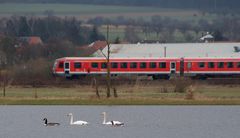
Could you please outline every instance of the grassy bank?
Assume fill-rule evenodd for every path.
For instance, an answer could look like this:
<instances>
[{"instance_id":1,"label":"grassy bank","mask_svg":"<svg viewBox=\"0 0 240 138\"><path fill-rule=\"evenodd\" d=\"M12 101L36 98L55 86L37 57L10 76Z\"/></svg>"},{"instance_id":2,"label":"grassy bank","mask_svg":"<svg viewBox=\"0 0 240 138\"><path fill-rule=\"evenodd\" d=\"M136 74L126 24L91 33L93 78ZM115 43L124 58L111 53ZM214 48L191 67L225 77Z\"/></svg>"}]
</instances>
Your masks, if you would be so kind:
<instances>
[{"instance_id":1,"label":"grassy bank","mask_svg":"<svg viewBox=\"0 0 240 138\"><path fill-rule=\"evenodd\" d=\"M135 85L137 86L124 85L116 87L118 95L118 98L106 98L105 94L106 88L102 87L99 88L100 98L96 98L95 93L95 88L90 86L76 86L67 88L51 87L42 88L22 87L9 87L6 89L5 98L1 94L0 101L0 105L240 105L240 91L239 93L240 86L203 85L198 85L194 86L194 95L193 99L189 100L186 99L186 93L182 93L174 91L174 87L169 84L159 84L155 84L147 85Z\"/></svg>"},{"instance_id":2,"label":"grassy bank","mask_svg":"<svg viewBox=\"0 0 240 138\"><path fill-rule=\"evenodd\" d=\"M149 98L139 99L124 99L120 98L114 99L115 98L105 99L107 98L99 99L80 99L76 98L70 99L42 99L26 98L28 99L22 98L0 98L0 104L3 105L240 105L240 99L228 100L230 99L218 99L198 100L194 100L174 99L153 99Z\"/></svg>"}]
</instances>

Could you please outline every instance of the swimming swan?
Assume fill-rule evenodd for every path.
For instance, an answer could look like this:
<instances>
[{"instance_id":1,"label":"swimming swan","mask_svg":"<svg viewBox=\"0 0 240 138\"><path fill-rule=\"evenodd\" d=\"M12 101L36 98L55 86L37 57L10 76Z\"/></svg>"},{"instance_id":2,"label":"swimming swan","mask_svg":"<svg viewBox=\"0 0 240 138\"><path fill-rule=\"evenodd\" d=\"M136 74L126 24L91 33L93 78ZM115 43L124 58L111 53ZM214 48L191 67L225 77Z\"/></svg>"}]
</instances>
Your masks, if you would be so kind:
<instances>
[{"instance_id":1,"label":"swimming swan","mask_svg":"<svg viewBox=\"0 0 240 138\"><path fill-rule=\"evenodd\" d=\"M105 125L118 126L124 126L124 123L119 121L112 121L106 122L106 112L104 112L102 113L103 117L103 123L101 124Z\"/></svg>"},{"instance_id":2,"label":"swimming swan","mask_svg":"<svg viewBox=\"0 0 240 138\"><path fill-rule=\"evenodd\" d=\"M51 123L53 122L48 123L47 118L44 118L43 121L44 121L44 125L47 126L59 126L61 124L59 123Z\"/></svg>"},{"instance_id":3,"label":"swimming swan","mask_svg":"<svg viewBox=\"0 0 240 138\"><path fill-rule=\"evenodd\" d=\"M88 125L89 123L85 121L80 120L78 121L73 122L73 115L74 114L70 113L66 116L70 116L70 125Z\"/></svg>"}]
</instances>

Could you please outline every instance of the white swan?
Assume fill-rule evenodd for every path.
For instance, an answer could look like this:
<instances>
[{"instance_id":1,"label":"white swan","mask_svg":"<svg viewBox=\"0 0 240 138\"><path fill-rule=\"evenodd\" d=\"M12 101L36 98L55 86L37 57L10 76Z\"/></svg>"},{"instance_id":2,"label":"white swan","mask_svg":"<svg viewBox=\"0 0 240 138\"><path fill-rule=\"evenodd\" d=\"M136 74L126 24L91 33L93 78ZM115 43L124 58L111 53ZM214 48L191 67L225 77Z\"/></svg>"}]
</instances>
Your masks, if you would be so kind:
<instances>
[{"instance_id":1,"label":"white swan","mask_svg":"<svg viewBox=\"0 0 240 138\"><path fill-rule=\"evenodd\" d=\"M70 113L66 116L70 116L70 125L88 125L89 123L85 121L80 120L78 121L74 121L73 123L73 115L74 114Z\"/></svg>"},{"instance_id":2,"label":"white swan","mask_svg":"<svg viewBox=\"0 0 240 138\"><path fill-rule=\"evenodd\" d=\"M43 121L44 121L44 125L47 126L59 126L61 124L59 123L52 123L51 121L49 124L47 118L44 118Z\"/></svg>"},{"instance_id":3,"label":"white swan","mask_svg":"<svg viewBox=\"0 0 240 138\"><path fill-rule=\"evenodd\" d=\"M124 123L119 121L112 121L106 122L106 112L104 112L102 113L103 117L103 123L101 124L105 125L118 126L124 126Z\"/></svg>"}]
</instances>

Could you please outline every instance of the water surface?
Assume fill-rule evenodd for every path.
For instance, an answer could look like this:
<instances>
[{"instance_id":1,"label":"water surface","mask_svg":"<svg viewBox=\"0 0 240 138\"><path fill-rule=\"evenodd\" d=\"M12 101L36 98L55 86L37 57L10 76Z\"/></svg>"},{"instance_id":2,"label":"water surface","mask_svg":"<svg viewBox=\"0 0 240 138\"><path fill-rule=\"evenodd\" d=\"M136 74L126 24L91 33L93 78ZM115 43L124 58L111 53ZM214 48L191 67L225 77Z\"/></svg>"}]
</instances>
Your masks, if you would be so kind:
<instances>
[{"instance_id":1,"label":"water surface","mask_svg":"<svg viewBox=\"0 0 240 138\"><path fill-rule=\"evenodd\" d=\"M54 137L59 138L96 138L240 138L240 106L0 106L0 138L52 138ZM110 127L102 125L102 118L101 114L103 111L107 112L107 120L116 120L123 121L126 125L123 127ZM72 111L75 120L83 120L87 121L91 124L87 126L69 126L69 117L65 116ZM46 116L50 122L58 122L62 124L57 127L44 127L42 119Z\"/></svg>"}]
</instances>

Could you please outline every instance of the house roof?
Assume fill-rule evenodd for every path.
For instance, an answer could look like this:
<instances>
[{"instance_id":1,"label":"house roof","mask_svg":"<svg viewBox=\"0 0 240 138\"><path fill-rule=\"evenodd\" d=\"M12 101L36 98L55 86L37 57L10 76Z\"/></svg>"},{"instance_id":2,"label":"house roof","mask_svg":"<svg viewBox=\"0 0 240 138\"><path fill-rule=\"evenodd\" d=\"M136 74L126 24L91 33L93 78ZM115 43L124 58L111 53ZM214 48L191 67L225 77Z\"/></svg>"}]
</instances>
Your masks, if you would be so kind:
<instances>
[{"instance_id":1,"label":"house roof","mask_svg":"<svg viewBox=\"0 0 240 138\"><path fill-rule=\"evenodd\" d=\"M98 41L94 42L89 45L78 47L77 50L80 50L83 57L84 56L88 56L93 54L97 51L101 49L104 49L105 48L107 44L106 41Z\"/></svg>"},{"instance_id":2,"label":"house roof","mask_svg":"<svg viewBox=\"0 0 240 138\"><path fill-rule=\"evenodd\" d=\"M42 44L42 41L40 37L30 37L29 40L29 44L31 45Z\"/></svg>"},{"instance_id":3,"label":"house roof","mask_svg":"<svg viewBox=\"0 0 240 138\"><path fill-rule=\"evenodd\" d=\"M31 36L29 37L19 37L19 40L23 42L28 43L30 45L35 45L42 44L43 43L40 37L36 36Z\"/></svg>"},{"instance_id":4,"label":"house roof","mask_svg":"<svg viewBox=\"0 0 240 138\"><path fill-rule=\"evenodd\" d=\"M240 43L167 43L161 44L162 43L149 44L143 44L137 43L139 44L111 44L111 52L110 56L113 57L166 57L178 57L230 57L236 57L240 58L240 52L236 52L235 48L233 47L239 47L240 49ZM102 53L98 51L93 54L98 57L103 57ZM101 51L106 54L107 53L107 49L106 47Z\"/></svg>"},{"instance_id":5,"label":"house roof","mask_svg":"<svg viewBox=\"0 0 240 138\"><path fill-rule=\"evenodd\" d=\"M105 41L97 41L93 43L88 46L91 47L96 50L103 49L107 46L107 42Z\"/></svg>"}]
</instances>

